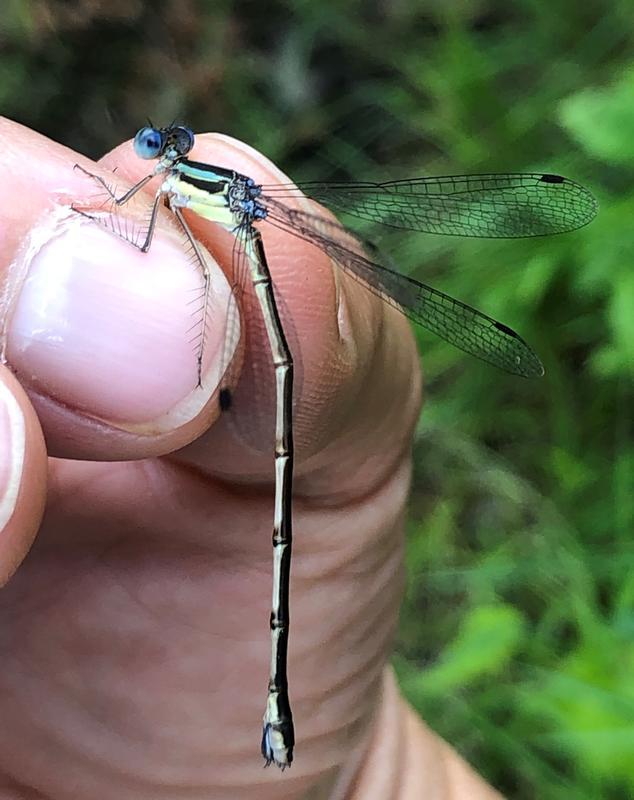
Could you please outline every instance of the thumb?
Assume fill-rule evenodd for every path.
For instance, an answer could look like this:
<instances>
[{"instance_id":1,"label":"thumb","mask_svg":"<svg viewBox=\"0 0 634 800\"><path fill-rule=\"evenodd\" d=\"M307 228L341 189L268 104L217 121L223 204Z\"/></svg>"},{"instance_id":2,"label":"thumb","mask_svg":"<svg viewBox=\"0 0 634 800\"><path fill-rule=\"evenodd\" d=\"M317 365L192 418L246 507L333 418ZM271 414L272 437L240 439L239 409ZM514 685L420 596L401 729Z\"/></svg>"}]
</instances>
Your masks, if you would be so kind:
<instances>
[{"instance_id":1,"label":"thumb","mask_svg":"<svg viewBox=\"0 0 634 800\"><path fill-rule=\"evenodd\" d=\"M203 389L198 388L197 361L191 331L203 282L169 219L159 219L152 248L146 255L71 209L71 205L94 210L104 202L94 181L73 168L80 159L92 173L100 170L66 148L14 123L0 119L0 139L11 144L0 152L0 168L15 191L0 198L0 275L3 285L0 325L5 333L7 361L29 394L44 429L49 452L57 456L98 460L131 459L170 452L193 440L212 423L218 412L212 376L220 378L218 362L230 358L224 350L224 320L230 307L231 290L221 269L209 258L213 325L206 339L206 360L203 364ZM136 219L126 214L115 217L113 223L136 232L147 226L147 217Z\"/></svg>"}]
</instances>

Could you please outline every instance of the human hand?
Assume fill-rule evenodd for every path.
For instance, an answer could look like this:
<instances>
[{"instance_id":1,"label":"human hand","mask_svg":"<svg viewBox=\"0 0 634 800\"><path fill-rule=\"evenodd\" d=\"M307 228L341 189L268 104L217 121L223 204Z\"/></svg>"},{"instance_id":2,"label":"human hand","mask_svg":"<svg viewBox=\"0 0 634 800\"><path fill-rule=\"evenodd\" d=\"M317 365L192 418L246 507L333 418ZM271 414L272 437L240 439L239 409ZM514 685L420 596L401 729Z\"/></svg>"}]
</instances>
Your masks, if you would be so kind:
<instances>
[{"instance_id":1,"label":"human hand","mask_svg":"<svg viewBox=\"0 0 634 800\"><path fill-rule=\"evenodd\" d=\"M166 212L147 255L70 210L70 204L90 200L95 188L73 165L96 168L68 150L4 119L0 124L5 192L0 203L4 345L9 368L0 368L1 467L0 506L0 576L8 580L0 606L0 785L3 797L90 800L268 797L280 800L303 797L494 797L447 746L425 729L401 701L386 667L401 593L402 519L409 478L409 443L419 404L418 361L407 321L360 286L335 271L324 253L267 225L262 229L277 291L290 327L298 377L295 419L296 469L289 675L297 738L295 763L286 773L260 768L259 737L268 670L272 497L273 374L262 322L247 302L236 363L243 362L231 412L220 416L214 385L196 388L196 362L187 332L199 279ZM286 179L251 149L224 136L198 136L195 159L229 166L264 182ZM222 358L229 285L212 260L212 322L204 358L208 376ZM126 143L99 162L105 177L134 182L149 170ZM225 268L230 266L231 236L191 215L192 229Z\"/></svg>"}]
</instances>

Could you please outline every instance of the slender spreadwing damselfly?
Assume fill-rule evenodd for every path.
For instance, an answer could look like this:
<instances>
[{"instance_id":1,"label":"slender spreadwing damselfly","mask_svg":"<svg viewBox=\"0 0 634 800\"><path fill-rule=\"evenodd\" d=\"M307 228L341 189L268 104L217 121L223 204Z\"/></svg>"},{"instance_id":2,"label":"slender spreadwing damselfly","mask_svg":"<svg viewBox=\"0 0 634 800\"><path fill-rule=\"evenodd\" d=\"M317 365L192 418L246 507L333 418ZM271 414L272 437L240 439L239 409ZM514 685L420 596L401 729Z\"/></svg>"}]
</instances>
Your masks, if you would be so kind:
<instances>
[{"instance_id":1,"label":"slender spreadwing damselfly","mask_svg":"<svg viewBox=\"0 0 634 800\"><path fill-rule=\"evenodd\" d=\"M268 335L276 384L275 483L273 526L273 596L271 618L271 662L261 748L266 764L274 763L283 769L293 760L294 730L288 692L287 669L290 570L292 535L293 427L293 358L281 320L259 224L272 225L321 249L335 264L368 289L409 317L455 346L507 372L525 377L540 377L544 372L539 358L517 333L502 323L441 292L398 273L380 261L351 230L324 216L288 207L283 200L302 197L368 221L402 229L455 236L507 238L543 236L573 230L586 224L596 215L596 203L589 190L556 174L519 173L417 178L379 183L313 183L262 185L230 169L190 160L187 156L194 144L194 134L188 127L174 124L164 128L144 127L135 135L134 150L140 158L158 160L152 172L118 198L101 176L86 173L102 186L115 206L123 206L154 177L161 176L146 231L130 242L145 253L151 244L160 206L164 201L176 217L188 241L203 280L201 333L197 345L198 380L200 384L210 282L208 264L182 212L185 208L229 230L235 238L233 250L234 276L249 273ZM219 390L221 408L230 406L230 390ZM128 239L122 228L112 228L115 233ZM103 223L100 217L80 212Z\"/></svg>"}]
</instances>

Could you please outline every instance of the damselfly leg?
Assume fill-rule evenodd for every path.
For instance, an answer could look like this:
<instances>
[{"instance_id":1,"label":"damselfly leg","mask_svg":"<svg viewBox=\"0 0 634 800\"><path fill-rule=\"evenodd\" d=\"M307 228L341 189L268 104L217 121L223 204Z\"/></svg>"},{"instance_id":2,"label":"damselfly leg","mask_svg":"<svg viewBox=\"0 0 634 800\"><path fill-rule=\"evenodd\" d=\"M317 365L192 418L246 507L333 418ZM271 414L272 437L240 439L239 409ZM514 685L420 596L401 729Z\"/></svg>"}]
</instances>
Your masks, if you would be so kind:
<instances>
[{"instance_id":1,"label":"damselfly leg","mask_svg":"<svg viewBox=\"0 0 634 800\"><path fill-rule=\"evenodd\" d=\"M143 252L148 252L152 243L161 202L167 200L170 208L178 221L192 255L192 259L199 269L203 283L199 297L195 299L199 306L197 322L191 327L199 330L194 339L196 346L197 385L202 387L202 371L206 337L208 332L209 291L210 283L209 267L198 243L192 233L179 207L175 204L170 204L165 192L159 189L155 195L148 221L144 227L142 235L138 236L138 230L132 235L129 225L122 227L118 218L113 212L105 217L74 207L78 213L106 227L113 233ZM79 165L75 165L75 169L82 172L93 180L100 186L115 209L123 207L136 196L139 191L154 177L155 173L143 178L122 195L117 196L110 185L100 176L89 171Z\"/></svg>"}]
</instances>

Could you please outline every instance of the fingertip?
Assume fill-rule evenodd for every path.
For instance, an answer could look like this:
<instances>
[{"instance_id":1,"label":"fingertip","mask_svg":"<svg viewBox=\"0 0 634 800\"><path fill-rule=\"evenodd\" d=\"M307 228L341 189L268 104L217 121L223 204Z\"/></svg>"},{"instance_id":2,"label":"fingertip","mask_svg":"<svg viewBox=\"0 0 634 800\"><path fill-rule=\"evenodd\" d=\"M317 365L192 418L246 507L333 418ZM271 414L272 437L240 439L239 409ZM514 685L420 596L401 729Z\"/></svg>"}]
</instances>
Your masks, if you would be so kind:
<instances>
[{"instance_id":1,"label":"fingertip","mask_svg":"<svg viewBox=\"0 0 634 800\"><path fill-rule=\"evenodd\" d=\"M23 389L13 375L4 367L0 367L0 585L4 585L15 571L27 553L39 529L45 505L47 473L47 457L44 439L38 419Z\"/></svg>"}]
</instances>

